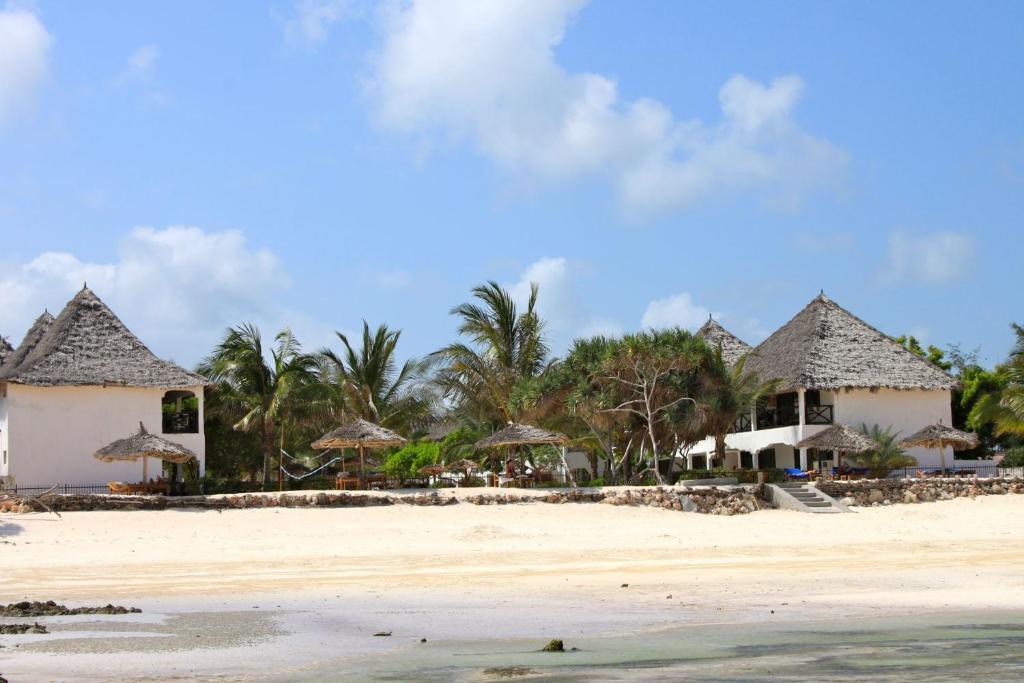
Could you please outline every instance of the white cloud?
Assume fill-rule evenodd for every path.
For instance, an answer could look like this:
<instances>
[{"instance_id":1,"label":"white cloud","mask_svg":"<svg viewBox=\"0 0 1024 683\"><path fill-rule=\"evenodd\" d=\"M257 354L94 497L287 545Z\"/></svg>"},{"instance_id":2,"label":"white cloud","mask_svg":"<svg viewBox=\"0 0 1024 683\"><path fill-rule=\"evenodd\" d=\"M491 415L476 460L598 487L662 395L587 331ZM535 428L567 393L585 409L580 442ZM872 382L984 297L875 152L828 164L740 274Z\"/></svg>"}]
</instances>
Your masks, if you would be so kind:
<instances>
[{"instance_id":1,"label":"white cloud","mask_svg":"<svg viewBox=\"0 0 1024 683\"><path fill-rule=\"evenodd\" d=\"M141 47L132 52L128 59L125 67L117 78L118 82L124 84L136 82L148 83L152 82L160 55L159 46L149 44Z\"/></svg>"},{"instance_id":2,"label":"white cloud","mask_svg":"<svg viewBox=\"0 0 1024 683\"><path fill-rule=\"evenodd\" d=\"M524 270L517 281L507 286L510 293L520 306L525 306L529 296L531 283L536 283L539 289L537 307L539 313L546 322L546 333L554 353L562 354L574 338L598 335L617 335L622 333L621 326L614 321L594 315L586 307L577 285L579 274L566 257L542 257Z\"/></svg>"},{"instance_id":3,"label":"white cloud","mask_svg":"<svg viewBox=\"0 0 1024 683\"><path fill-rule=\"evenodd\" d=\"M0 9L0 125L26 108L31 101L37 87L47 75L48 68L47 55L54 40L35 14L8 2L5 9Z\"/></svg>"},{"instance_id":4,"label":"white cloud","mask_svg":"<svg viewBox=\"0 0 1024 683\"><path fill-rule=\"evenodd\" d=\"M812 189L837 183L848 160L845 152L827 140L809 135L793 121L792 114L804 87L798 76L783 76L765 85L737 74L719 89L721 119L714 124L676 119L666 105L653 99L620 100L616 82L598 73L568 73L555 61L554 50L563 40L568 25L585 4L584 0L551 0L533 3L477 2L470 0L416 0L402 5L391 5L383 20L383 45L375 60L370 86L381 124L428 142L433 138L468 142L486 157L524 182L566 181L582 177L605 178L612 184L625 207L635 211L661 211L741 192L753 192L775 203L793 204Z\"/></svg>"},{"instance_id":5,"label":"white cloud","mask_svg":"<svg viewBox=\"0 0 1024 683\"><path fill-rule=\"evenodd\" d=\"M913 234L902 231L894 231L889 238L887 267L883 273L883 280L894 282L908 280L931 285L945 284L964 276L973 260L974 246L972 238L967 234L948 231L941 231L923 234Z\"/></svg>"},{"instance_id":6,"label":"white cloud","mask_svg":"<svg viewBox=\"0 0 1024 683\"><path fill-rule=\"evenodd\" d=\"M152 104L159 105L166 104L170 99L169 95L158 87L156 81L156 73L161 54L159 46L151 44L147 44L136 49L129 56L125 66L122 70L113 80L114 85L120 87L136 87L140 89L146 101Z\"/></svg>"},{"instance_id":7,"label":"white cloud","mask_svg":"<svg viewBox=\"0 0 1024 683\"><path fill-rule=\"evenodd\" d=\"M47 306L54 315L85 282L159 355L175 357L178 361L192 363L210 350L225 327L247 320L279 325L286 315L272 302L289 281L275 257L269 250L251 248L240 231L206 232L196 227L173 226L160 230L144 227L136 228L122 240L117 259L110 263L86 263L70 253L46 252L26 263L5 268L0 278L0 332L16 343L35 317Z\"/></svg>"},{"instance_id":8,"label":"white cloud","mask_svg":"<svg viewBox=\"0 0 1024 683\"><path fill-rule=\"evenodd\" d=\"M699 327L707 320L711 313L708 309L695 303L689 293L682 292L671 296L651 301L644 311L641 322L641 326L646 329L658 329L676 327L693 330Z\"/></svg>"},{"instance_id":9,"label":"white cloud","mask_svg":"<svg viewBox=\"0 0 1024 683\"><path fill-rule=\"evenodd\" d=\"M348 0L296 0L293 4L294 16L285 22L285 38L289 43L313 46L323 42L326 38L330 26L343 18L349 4Z\"/></svg>"}]
</instances>

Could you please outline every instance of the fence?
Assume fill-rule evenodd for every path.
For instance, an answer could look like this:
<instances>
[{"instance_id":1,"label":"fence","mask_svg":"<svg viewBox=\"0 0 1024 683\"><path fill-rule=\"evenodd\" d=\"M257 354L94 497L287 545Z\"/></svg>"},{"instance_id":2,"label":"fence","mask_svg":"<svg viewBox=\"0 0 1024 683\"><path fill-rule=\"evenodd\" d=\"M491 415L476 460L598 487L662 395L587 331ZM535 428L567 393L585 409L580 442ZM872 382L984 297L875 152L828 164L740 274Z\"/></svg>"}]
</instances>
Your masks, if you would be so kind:
<instances>
[{"instance_id":1,"label":"fence","mask_svg":"<svg viewBox=\"0 0 1024 683\"><path fill-rule=\"evenodd\" d=\"M108 486L105 482L104 484L86 485L73 485L65 484L34 486L28 486L6 485L0 486L0 493L8 493L16 495L21 495L30 496L42 494L53 489L53 494L82 494L105 493L109 491Z\"/></svg>"},{"instance_id":2,"label":"fence","mask_svg":"<svg viewBox=\"0 0 1024 683\"><path fill-rule=\"evenodd\" d=\"M974 465L956 464L955 466L944 468L912 467L896 469L890 476L896 478L941 477L960 476L995 477L1024 477L1024 468L1004 468L994 464Z\"/></svg>"}]
</instances>

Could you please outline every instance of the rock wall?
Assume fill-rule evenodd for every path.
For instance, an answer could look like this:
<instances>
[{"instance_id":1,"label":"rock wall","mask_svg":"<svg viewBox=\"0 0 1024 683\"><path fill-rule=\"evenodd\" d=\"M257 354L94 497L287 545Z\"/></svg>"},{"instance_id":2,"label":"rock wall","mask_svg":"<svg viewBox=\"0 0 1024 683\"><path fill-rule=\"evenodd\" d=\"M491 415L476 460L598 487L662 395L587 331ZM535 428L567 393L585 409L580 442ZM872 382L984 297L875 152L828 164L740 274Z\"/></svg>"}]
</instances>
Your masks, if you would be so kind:
<instances>
[{"instance_id":1,"label":"rock wall","mask_svg":"<svg viewBox=\"0 0 1024 683\"><path fill-rule=\"evenodd\" d=\"M895 479L822 482L817 485L821 491L849 505L863 506L926 502L984 495L1024 494L1024 478L992 478L988 479L968 478L946 478L942 479Z\"/></svg>"},{"instance_id":2,"label":"rock wall","mask_svg":"<svg viewBox=\"0 0 1024 683\"><path fill-rule=\"evenodd\" d=\"M621 506L645 506L669 510L724 515L743 514L770 507L764 496L764 487L747 486L724 488L655 487L624 489L561 489L548 492L486 493L458 497L449 493L435 491L412 494L373 494L354 492L263 493L210 496L167 497L159 496L130 496L99 494L65 494L46 496L46 504L55 511L195 509L244 509L274 507L359 507L401 505L435 506L461 504L477 505L599 503ZM45 510L39 503L26 498L0 501L0 512L37 512Z\"/></svg>"}]
</instances>

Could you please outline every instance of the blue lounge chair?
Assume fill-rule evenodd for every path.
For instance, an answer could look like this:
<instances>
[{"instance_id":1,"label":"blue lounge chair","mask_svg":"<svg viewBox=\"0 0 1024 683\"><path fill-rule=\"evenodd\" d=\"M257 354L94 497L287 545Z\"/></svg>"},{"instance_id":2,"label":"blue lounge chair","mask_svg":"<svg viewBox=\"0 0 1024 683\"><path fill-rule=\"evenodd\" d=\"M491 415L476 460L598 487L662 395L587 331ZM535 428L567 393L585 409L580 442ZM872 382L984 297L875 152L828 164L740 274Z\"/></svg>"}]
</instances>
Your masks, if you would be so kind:
<instances>
[{"instance_id":1,"label":"blue lounge chair","mask_svg":"<svg viewBox=\"0 0 1024 683\"><path fill-rule=\"evenodd\" d=\"M809 473L805 472L798 468L785 468L784 472L787 477L791 479L809 479Z\"/></svg>"}]
</instances>

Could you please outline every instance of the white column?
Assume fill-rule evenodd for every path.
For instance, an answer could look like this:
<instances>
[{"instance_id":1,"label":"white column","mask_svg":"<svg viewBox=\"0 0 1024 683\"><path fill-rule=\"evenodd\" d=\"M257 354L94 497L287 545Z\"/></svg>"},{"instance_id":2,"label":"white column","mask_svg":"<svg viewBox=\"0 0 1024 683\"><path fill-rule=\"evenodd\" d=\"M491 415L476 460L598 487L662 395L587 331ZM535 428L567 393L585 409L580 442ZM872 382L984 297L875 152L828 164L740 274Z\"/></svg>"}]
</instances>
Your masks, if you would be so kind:
<instances>
[{"instance_id":1,"label":"white column","mask_svg":"<svg viewBox=\"0 0 1024 683\"><path fill-rule=\"evenodd\" d=\"M752 465L754 470L760 469L759 462L759 451L753 451L752 456Z\"/></svg>"},{"instance_id":2,"label":"white column","mask_svg":"<svg viewBox=\"0 0 1024 683\"><path fill-rule=\"evenodd\" d=\"M798 442L804 438L805 415L806 407L805 388L797 388L798 398L798 419L797 436ZM807 454L807 449L799 449L799 456L800 468L805 471L808 469Z\"/></svg>"},{"instance_id":3,"label":"white column","mask_svg":"<svg viewBox=\"0 0 1024 683\"><path fill-rule=\"evenodd\" d=\"M750 420L751 418L751 431L757 431L757 409L755 404L751 409Z\"/></svg>"}]
</instances>

